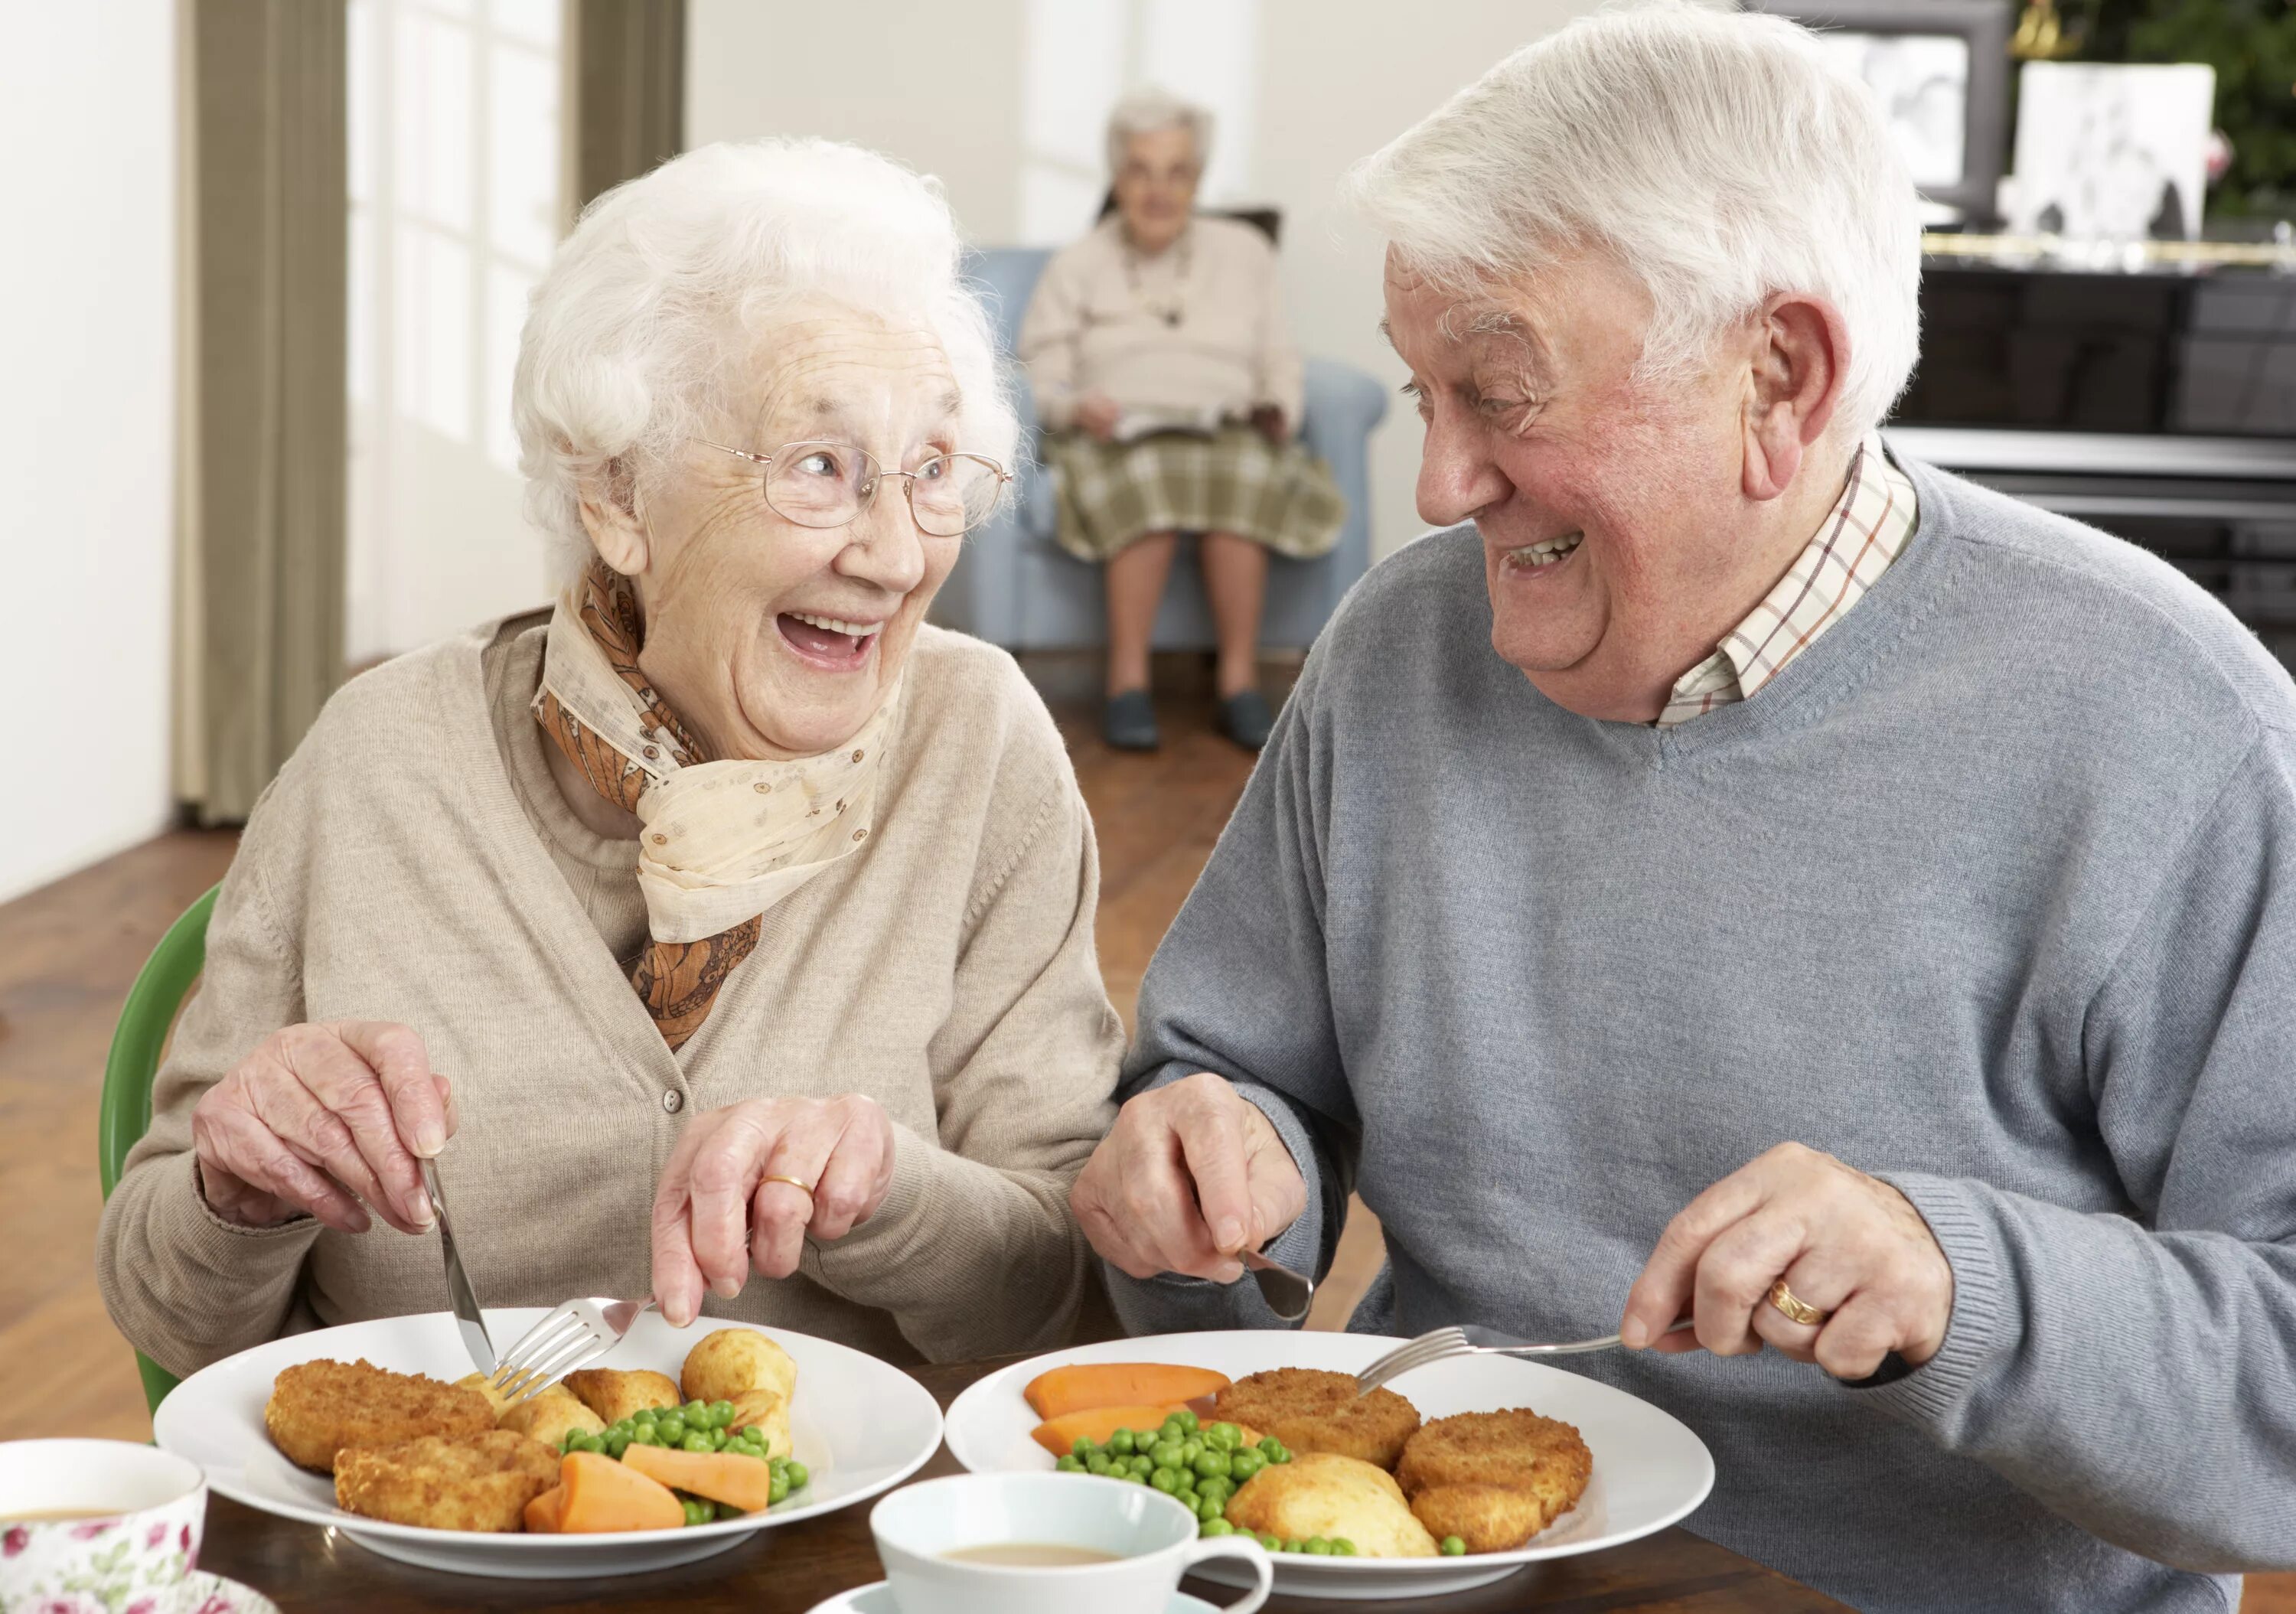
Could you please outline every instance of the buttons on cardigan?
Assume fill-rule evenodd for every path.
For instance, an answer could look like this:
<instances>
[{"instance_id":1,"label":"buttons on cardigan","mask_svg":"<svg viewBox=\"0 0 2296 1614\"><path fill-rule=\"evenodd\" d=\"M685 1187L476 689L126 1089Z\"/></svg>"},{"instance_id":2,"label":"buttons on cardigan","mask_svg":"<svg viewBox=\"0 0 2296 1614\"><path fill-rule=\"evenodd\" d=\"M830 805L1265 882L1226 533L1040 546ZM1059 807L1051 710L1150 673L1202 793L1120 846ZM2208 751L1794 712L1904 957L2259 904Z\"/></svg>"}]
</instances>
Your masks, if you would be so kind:
<instances>
[{"instance_id":1,"label":"buttons on cardigan","mask_svg":"<svg viewBox=\"0 0 2296 1614\"><path fill-rule=\"evenodd\" d=\"M676 1089L664 1090L661 1100L662 1107L667 1113L674 1115L680 1111L684 1104L683 1095Z\"/></svg>"}]
</instances>

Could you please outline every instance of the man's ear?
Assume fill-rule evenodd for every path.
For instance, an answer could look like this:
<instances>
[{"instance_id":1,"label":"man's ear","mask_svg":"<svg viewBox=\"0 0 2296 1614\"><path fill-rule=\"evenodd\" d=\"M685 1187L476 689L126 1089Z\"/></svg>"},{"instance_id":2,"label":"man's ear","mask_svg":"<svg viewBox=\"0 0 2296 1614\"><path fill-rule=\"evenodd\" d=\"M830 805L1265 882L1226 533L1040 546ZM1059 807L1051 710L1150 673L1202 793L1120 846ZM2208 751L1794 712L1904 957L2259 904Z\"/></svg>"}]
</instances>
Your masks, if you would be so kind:
<instances>
[{"instance_id":1,"label":"man's ear","mask_svg":"<svg viewBox=\"0 0 2296 1614\"><path fill-rule=\"evenodd\" d=\"M1801 464L1805 449L1824 431L1838 404L1849 353L1848 329L1837 309L1823 299L1803 293L1780 293L1768 299L1752 321L1743 418L1743 491L1750 499L1767 500L1780 496L1791 486Z\"/></svg>"},{"instance_id":2,"label":"man's ear","mask_svg":"<svg viewBox=\"0 0 2296 1614\"><path fill-rule=\"evenodd\" d=\"M635 481L622 459L609 461L600 472L583 478L579 485L579 515L590 540L601 558L617 572L633 577L646 570L651 558L648 533L636 512Z\"/></svg>"}]
</instances>

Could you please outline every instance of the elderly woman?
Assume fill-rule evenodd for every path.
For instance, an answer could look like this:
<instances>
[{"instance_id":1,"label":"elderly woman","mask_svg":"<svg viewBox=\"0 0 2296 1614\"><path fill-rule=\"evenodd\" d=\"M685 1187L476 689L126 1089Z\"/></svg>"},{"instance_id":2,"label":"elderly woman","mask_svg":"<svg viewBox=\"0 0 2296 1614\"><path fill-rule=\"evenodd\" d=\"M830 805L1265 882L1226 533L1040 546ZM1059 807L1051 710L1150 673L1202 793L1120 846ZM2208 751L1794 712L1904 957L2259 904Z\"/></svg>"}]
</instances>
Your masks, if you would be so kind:
<instances>
[{"instance_id":1,"label":"elderly woman","mask_svg":"<svg viewBox=\"0 0 2296 1614\"><path fill-rule=\"evenodd\" d=\"M204 978L156 1086L153 1119L104 1213L98 1263L105 1302L126 1336L177 1373L297 1327L441 1308L447 1296L418 1159L435 1156L477 1292L496 1307L652 1292L674 1323L700 1312L793 1326L903 1361L1052 1346L1073 1329L1088 1256L1065 1204L1069 1182L1106 1127L1121 1034L1095 962L1095 840L1058 733L1006 655L923 623L968 530L994 509L1018 424L998 389L986 317L958 278L959 242L937 188L873 154L822 142L700 149L610 194L588 210L533 298L514 399L531 512L559 547L558 603L392 661L341 690L257 807L214 911Z\"/></svg>"},{"instance_id":2,"label":"elderly woman","mask_svg":"<svg viewBox=\"0 0 2296 1614\"><path fill-rule=\"evenodd\" d=\"M1161 1278L1232 1279L1250 1247L1304 1268L1329 1260L1349 1185L1381 1219L1390 1263L1358 1323L1406 1335L1464 1323L1547 1341L1620 1333L1628 1349L1579 1357L1583 1371L1672 1410L1705 1439L1719 1472L1693 1528L1862 1610L2130 1613L2234 1608L2240 1569L2296 1567L2296 691L2253 636L2190 581L2123 543L1896 455L1876 431L1917 353L1917 197L1872 94L1784 20L1685 5L1603 10L1512 56L1368 162L1357 193L1388 239L1385 321L1426 429L1418 508L1443 526L1373 572L1325 631L1237 810L1143 985L1128 1105L1072 1196L1137 1331L1273 1323L1252 1287Z\"/></svg>"},{"instance_id":3,"label":"elderly woman","mask_svg":"<svg viewBox=\"0 0 2296 1614\"><path fill-rule=\"evenodd\" d=\"M1040 278L1020 335L1059 492L1057 540L1078 558L1105 563L1108 635L1107 739L1120 749L1152 750L1160 741L1148 686L1151 635L1180 531L1199 533L1201 571L1217 629L1221 727L1255 751L1266 740L1273 716L1257 684L1257 642L1270 551L1299 559L1323 554L1335 543L1347 511L1327 470L1294 439L1300 418L1301 367L1284 325L1274 249L1251 225L1193 213L1209 135L1209 115L1160 93L1144 92L1118 105L1108 132L1115 209L1088 235L1054 256Z\"/></svg>"}]
</instances>

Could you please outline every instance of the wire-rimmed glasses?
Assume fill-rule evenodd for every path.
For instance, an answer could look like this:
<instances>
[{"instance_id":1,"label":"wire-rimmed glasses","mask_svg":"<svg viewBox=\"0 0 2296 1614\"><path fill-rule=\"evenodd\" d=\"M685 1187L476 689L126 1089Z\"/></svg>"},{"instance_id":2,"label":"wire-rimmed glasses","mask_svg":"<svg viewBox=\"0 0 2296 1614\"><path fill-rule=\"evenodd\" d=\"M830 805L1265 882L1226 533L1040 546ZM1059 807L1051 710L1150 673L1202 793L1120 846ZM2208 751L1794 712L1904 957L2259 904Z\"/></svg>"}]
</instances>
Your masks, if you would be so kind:
<instances>
[{"instance_id":1,"label":"wire-rimmed glasses","mask_svg":"<svg viewBox=\"0 0 2296 1614\"><path fill-rule=\"evenodd\" d=\"M767 455L701 439L697 444L735 455L761 467L764 500L775 512L796 524L813 528L836 528L852 523L872 505L883 479L903 478L907 499L920 530L931 537L957 537L987 521L1012 473L988 456L961 452L939 454L923 460L914 471L888 471L869 453L852 444L826 440L805 440L785 444Z\"/></svg>"}]
</instances>

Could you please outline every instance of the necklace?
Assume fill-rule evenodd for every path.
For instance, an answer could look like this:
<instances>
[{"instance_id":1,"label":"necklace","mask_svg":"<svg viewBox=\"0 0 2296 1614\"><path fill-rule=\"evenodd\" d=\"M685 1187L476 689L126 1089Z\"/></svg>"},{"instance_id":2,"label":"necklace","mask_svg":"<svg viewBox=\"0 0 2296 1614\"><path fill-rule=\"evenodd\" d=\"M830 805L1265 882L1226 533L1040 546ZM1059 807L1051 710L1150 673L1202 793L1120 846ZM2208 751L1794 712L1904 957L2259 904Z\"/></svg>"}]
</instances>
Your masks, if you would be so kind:
<instances>
[{"instance_id":1,"label":"necklace","mask_svg":"<svg viewBox=\"0 0 2296 1614\"><path fill-rule=\"evenodd\" d=\"M1136 307L1170 328L1177 329L1185 316L1185 290L1192 263L1193 230L1185 228L1167 252L1174 254L1174 289L1168 299L1152 299L1145 295L1141 280L1141 257L1127 238L1121 255L1128 285Z\"/></svg>"}]
</instances>

